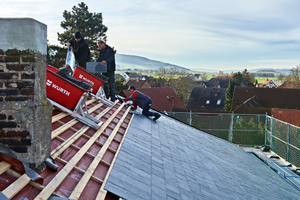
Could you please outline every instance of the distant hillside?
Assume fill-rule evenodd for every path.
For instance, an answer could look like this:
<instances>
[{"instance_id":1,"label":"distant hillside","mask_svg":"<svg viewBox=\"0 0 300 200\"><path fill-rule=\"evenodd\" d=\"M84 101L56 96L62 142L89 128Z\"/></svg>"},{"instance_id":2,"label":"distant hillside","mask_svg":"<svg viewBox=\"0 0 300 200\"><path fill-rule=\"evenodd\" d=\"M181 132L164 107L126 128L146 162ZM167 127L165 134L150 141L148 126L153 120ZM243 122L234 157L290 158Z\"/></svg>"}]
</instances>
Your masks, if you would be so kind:
<instances>
[{"instance_id":1,"label":"distant hillside","mask_svg":"<svg viewBox=\"0 0 300 200\"><path fill-rule=\"evenodd\" d=\"M281 69L267 68L261 68L257 69L249 70L249 72L253 73L257 72L255 73L273 73L278 74L276 73L286 75L290 74L290 70L292 69L286 68Z\"/></svg>"},{"instance_id":2,"label":"distant hillside","mask_svg":"<svg viewBox=\"0 0 300 200\"><path fill-rule=\"evenodd\" d=\"M150 69L155 70L164 67L172 68L176 68L180 70L191 70L180 66L162 62L160 61L151 60L147 58L139 56L131 55L120 54L116 54L116 60L117 70L125 70L130 69L133 71L137 70L137 69L141 70Z\"/></svg>"}]
</instances>

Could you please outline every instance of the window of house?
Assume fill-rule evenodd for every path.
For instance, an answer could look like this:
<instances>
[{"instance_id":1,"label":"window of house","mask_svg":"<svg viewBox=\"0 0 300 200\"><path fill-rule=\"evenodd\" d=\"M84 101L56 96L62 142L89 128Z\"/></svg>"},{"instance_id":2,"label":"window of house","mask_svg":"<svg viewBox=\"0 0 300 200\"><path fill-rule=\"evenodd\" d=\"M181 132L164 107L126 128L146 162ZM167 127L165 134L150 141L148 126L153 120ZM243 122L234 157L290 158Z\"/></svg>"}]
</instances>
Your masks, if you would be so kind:
<instances>
[{"instance_id":1,"label":"window of house","mask_svg":"<svg viewBox=\"0 0 300 200\"><path fill-rule=\"evenodd\" d=\"M217 101L217 105L220 105L221 103L221 99L218 99Z\"/></svg>"},{"instance_id":2,"label":"window of house","mask_svg":"<svg viewBox=\"0 0 300 200\"><path fill-rule=\"evenodd\" d=\"M209 104L210 102L210 100L208 100L207 99L206 104Z\"/></svg>"}]
</instances>

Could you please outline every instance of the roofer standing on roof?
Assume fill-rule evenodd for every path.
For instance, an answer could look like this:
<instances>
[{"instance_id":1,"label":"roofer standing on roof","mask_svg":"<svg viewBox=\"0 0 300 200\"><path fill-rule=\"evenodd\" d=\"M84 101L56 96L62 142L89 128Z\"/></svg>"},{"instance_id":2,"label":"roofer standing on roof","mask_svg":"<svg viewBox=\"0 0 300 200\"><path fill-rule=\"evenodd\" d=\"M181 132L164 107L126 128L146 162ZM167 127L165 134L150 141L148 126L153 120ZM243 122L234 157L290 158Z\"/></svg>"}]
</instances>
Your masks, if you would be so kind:
<instances>
[{"instance_id":1,"label":"roofer standing on roof","mask_svg":"<svg viewBox=\"0 0 300 200\"><path fill-rule=\"evenodd\" d=\"M86 62L90 62L91 58L90 57L90 52L89 47L87 42L81 35L79 31L77 31L76 33L75 31L74 37L71 38L67 44L69 47L70 45L72 49L76 60L81 67L86 68Z\"/></svg>"},{"instance_id":2,"label":"roofer standing on roof","mask_svg":"<svg viewBox=\"0 0 300 200\"><path fill-rule=\"evenodd\" d=\"M104 86L104 90L107 98L111 97L111 101L115 101L115 79L114 75L115 69L115 53L113 49L109 46L104 43L106 42L100 41L98 42L99 52L99 56L97 60L97 62L102 62L103 66L105 64L107 64L107 71L106 73L102 73L103 75L108 77L110 79L108 80L109 86L109 92L106 83Z\"/></svg>"},{"instance_id":3,"label":"roofer standing on roof","mask_svg":"<svg viewBox=\"0 0 300 200\"><path fill-rule=\"evenodd\" d=\"M152 103L152 99L148 96L144 94L143 93L136 90L134 86L130 86L128 90L130 91L131 95L130 97L126 98L125 97L125 101L129 101L132 100L134 105L135 110L137 107L137 105L143 109L142 114L146 116L154 116L153 120L155 120L156 121L161 115L157 113L149 111L149 110L151 107Z\"/></svg>"}]
</instances>

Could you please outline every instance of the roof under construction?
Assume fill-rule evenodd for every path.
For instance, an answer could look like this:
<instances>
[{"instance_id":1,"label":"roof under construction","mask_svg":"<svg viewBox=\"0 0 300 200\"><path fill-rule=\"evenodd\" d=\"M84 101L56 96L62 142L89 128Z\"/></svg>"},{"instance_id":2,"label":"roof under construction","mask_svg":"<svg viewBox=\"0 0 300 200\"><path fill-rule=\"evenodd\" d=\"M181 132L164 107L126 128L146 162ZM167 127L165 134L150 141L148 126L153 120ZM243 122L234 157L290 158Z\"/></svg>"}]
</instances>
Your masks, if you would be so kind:
<instances>
[{"instance_id":1,"label":"roof under construction","mask_svg":"<svg viewBox=\"0 0 300 200\"><path fill-rule=\"evenodd\" d=\"M23 198L32 199L63 199L63 198L88 200L95 199L145 199L299 199L299 191L266 165L251 154L246 152L238 146L194 128L164 115L157 122L143 115L133 115L129 113L129 108L117 101L111 107L89 98L87 105L90 114L104 123L96 130L78 121L72 116L57 109L53 109L51 155L57 166L56 171L47 167L40 174L39 181L32 180L30 174L22 172L8 161L0 160L0 195L4 195L10 199L18 200Z\"/></svg>"}]
</instances>

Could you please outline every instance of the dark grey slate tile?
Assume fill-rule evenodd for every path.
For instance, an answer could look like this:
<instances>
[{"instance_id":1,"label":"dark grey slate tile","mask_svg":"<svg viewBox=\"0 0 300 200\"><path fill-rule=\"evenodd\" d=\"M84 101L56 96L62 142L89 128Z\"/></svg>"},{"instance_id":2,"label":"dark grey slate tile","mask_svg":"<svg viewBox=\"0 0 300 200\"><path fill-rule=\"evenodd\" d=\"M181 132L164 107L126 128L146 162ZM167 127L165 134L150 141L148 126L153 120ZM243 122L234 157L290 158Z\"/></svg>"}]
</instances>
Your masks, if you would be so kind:
<instances>
[{"instance_id":1,"label":"dark grey slate tile","mask_svg":"<svg viewBox=\"0 0 300 200\"><path fill-rule=\"evenodd\" d=\"M167 196L166 200L175 200L177 199L170 196Z\"/></svg>"},{"instance_id":2,"label":"dark grey slate tile","mask_svg":"<svg viewBox=\"0 0 300 200\"><path fill-rule=\"evenodd\" d=\"M150 166L153 167L151 169L151 173L155 175L160 177L164 177L165 176L163 168L158 167L155 165Z\"/></svg>"},{"instance_id":3,"label":"dark grey slate tile","mask_svg":"<svg viewBox=\"0 0 300 200\"><path fill-rule=\"evenodd\" d=\"M122 193L124 199L190 199L267 199L283 199L288 196L291 200L299 197L299 193L297 193L286 182L264 165L235 145L185 125L177 121L163 116L156 123L146 117L142 116L134 117L110 177L107 184L113 193ZM137 192L143 193L143 197L139 198L136 193ZM118 174L121 170L125 175Z\"/></svg>"},{"instance_id":4,"label":"dark grey slate tile","mask_svg":"<svg viewBox=\"0 0 300 200\"><path fill-rule=\"evenodd\" d=\"M136 157L129 154L124 153L123 156L118 156L118 158L116 162L116 166L118 166L117 164L120 162L126 163L131 167L139 169L146 172L146 173L150 174L151 172L151 165L143 160L140 159Z\"/></svg>"},{"instance_id":5,"label":"dark grey slate tile","mask_svg":"<svg viewBox=\"0 0 300 200\"><path fill-rule=\"evenodd\" d=\"M136 200L140 199L141 200L147 200L147 199L141 196L138 195L140 194L133 193L130 191L118 186L113 184L113 182L109 181L111 182L107 182L105 186L105 190L110 191L114 191L113 193L120 197L124 198L123 199L133 200L137 199Z\"/></svg>"},{"instance_id":6,"label":"dark grey slate tile","mask_svg":"<svg viewBox=\"0 0 300 200\"><path fill-rule=\"evenodd\" d=\"M165 179L161 177L154 174L152 174L151 180L152 186L156 186L157 187L165 190L166 186L166 184Z\"/></svg>"},{"instance_id":7,"label":"dark grey slate tile","mask_svg":"<svg viewBox=\"0 0 300 200\"><path fill-rule=\"evenodd\" d=\"M177 178L177 184L179 189L183 189L183 190L191 192L190 189L188 182L184 180L180 180L180 182Z\"/></svg>"},{"instance_id":8,"label":"dark grey slate tile","mask_svg":"<svg viewBox=\"0 0 300 200\"><path fill-rule=\"evenodd\" d=\"M174 192L174 190L169 190L167 187L166 194L167 192L167 197L170 197L174 199L181 199L180 193L178 189L178 192Z\"/></svg>"},{"instance_id":9,"label":"dark grey slate tile","mask_svg":"<svg viewBox=\"0 0 300 200\"><path fill-rule=\"evenodd\" d=\"M151 195L151 199L154 200L167 199L167 195L166 190L164 187L158 187L154 185L152 185Z\"/></svg>"},{"instance_id":10,"label":"dark grey slate tile","mask_svg":"<svg viewBox=\"0 0 300 200\"><path fill-rule=\"evenodd\" d=\"M186 200L190 200L194 199L192 193L191 195L191 191L188 191L179 187L181 198L179 199Z\"/></svg>"}]
</instances>

